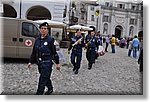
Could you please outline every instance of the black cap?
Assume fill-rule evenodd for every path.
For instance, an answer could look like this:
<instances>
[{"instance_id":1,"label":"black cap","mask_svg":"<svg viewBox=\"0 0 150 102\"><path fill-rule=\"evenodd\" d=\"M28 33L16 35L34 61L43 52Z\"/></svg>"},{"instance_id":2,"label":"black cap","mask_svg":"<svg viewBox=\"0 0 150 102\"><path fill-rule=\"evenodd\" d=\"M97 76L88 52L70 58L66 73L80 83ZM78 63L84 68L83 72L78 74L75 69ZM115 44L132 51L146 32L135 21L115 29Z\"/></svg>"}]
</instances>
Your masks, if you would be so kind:
<instances>
[{"instance_id":1,"label":"black cap","mask_svg":"<svg viewBox=\"0 0 150 102\"><path fill-rule=\"evenodd\" d=\"M78 29L77 28L76 33L79 31L80 31L82 30Z\"/></svg>"},{"instance_id":2,"label":"black cap","mask_svg":"<svg viewBox=\"0 0 150 102\"><path fill-rule=\"evenodd\" d=\"M40 24L39 28L42 28L40 27L44 26L48 27L48 23L47 22L43 22L45 23Z\"/></svg>"},{"instance_id":3,"label":"black cap","mask_svg":"<svg viewBox=\"0 0 150 102\"><path fill-rule=\"evenodd\" d=\"M96 28L93 26L91 26L89 27L94 29L92 30L90 31L95 31Z\"/></svg>"}]
</instances>

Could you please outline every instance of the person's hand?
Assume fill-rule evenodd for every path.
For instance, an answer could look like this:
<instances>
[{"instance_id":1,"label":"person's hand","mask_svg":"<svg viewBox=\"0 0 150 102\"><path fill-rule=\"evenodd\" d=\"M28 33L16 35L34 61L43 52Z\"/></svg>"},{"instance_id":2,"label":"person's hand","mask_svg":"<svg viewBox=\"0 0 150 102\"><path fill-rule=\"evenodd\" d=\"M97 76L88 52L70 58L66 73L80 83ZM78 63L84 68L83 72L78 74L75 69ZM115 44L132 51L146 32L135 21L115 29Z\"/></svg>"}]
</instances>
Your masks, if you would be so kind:
<instances>
[{"instance_id":1,"label":"person's hand","mask_svg":"<svg viewBox=\"0 0 150 102\"><path fill-rule=\"evenodd\" d=\"M92 43L90 41L86 44L90 45Z\"/></svg>"},{"instance_id":2,"label":"person's hand","mask_svg":"<svg viewBox=\"0 0 150 102\"><path fill-rule=\"evenodd\" d=\"M60 70L60 64L56 64L56 69L59 70Z\"/></svg>"},{"instance_id":3,"label":"person's hand","mask_svg":"<svg viewBox=\"0 0 150 102\"><path fill-rule=\"evenodd\" d=\"M89 46L87 45L89 44L85 44L85 47Z\"/></svg>"},{"instance_id":4,"label":"person's hand","mask_svg":"<svg viewBox=\"0 0 150 102\"><path fill-rule=\"evenodd\" d=\"M80 41L79 39L78 44L81 44L81 40Z\"/></svg>"},{"instance_id":5,"label":"person's hand","mask_svg":"<svg viewBox=\"0 0 150 102\"><path fill-rule=\"evenodd\" d=\"M31 67L31 63L28 63L27 67L30 69Z\"/></svg>"}]
</instances>

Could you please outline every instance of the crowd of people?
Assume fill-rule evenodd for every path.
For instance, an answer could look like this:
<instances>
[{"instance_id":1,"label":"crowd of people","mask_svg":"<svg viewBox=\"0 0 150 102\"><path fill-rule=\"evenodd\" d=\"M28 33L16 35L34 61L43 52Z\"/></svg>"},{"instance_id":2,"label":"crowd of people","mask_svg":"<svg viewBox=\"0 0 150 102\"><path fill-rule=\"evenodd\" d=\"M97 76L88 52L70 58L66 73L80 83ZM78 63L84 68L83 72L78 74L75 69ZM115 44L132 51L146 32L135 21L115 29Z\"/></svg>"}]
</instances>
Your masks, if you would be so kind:
<instances>
[{"instance_id":1,"label":"crowd of people","mask_svg":"<svg viewBox=\"0 0 150 102\"><path fill-rule=\"evenodd\" d=\"M80 67L80 63L82 58L82 47L85 47L87 51L86 52L86 56L88 63L88 69L91 69L93 64L100 54L99 53L99 46L102 46L103 43L106 43L104 51L105 51L104 53L108 52L108 48L109 44L111 47L111 51L112 53L116 53L116 48L117 44L120 48L124 48L128 49L128 55L129 57L133 56L133 58L138 59L138 63L140 64L140 72L144 71L143 70L142 66L143 62L143 54L140 53L143 53L143 39L140 38L140 39L135 35L133 39L132 37L126 38L124 37L119 40L114 36L116 35L109 35L105 37L102 37L98 31L97 33L94 31L89 31L85 38L82 37L80 30L77 30L76 34L71 40L70 48L68 49L70 53L71 47L72 49L71 58L71 62L73 65L74 66L73 71L75 71L75 74L78 74L78 71ZM75 46L72 46L72 44L75 44Z\"/></svg>"},{"instance_id":2,"label":"crowd of people","mask_svg":"<svg viewBox=\"0 0 150 102\"><path fill-rule=\"evenodd\" d=\"M121 38L119 45L121 48L127 48L128 50L128 56L130 57L134 57L132 58L138 59L139 69L140 72L143 72L143 32L139 32L142 34L138 34L142 36L139 36L139 37L135 35L134 38L130 37L126 39L127 38Z\"/></svg>"},{"instance_id":3,"label":"crowd of people","mask_svg":"<svg viewBox=\"0 0 150 102\"><path fill-rule=\"evenodd\" d=\"M140 37L140 40L135 34L134 38L130 37L126 38L126 37L119 38L119 39L114 36L116 35L108 35L105 37L103 37L101 36L99 31L97 32L93 31L89 31L87 35L84 38L80 30L77 30L74 36L71 38L70 42L71 42L70 46L68 50L70 52L71 48L72 50L71 57L70 57L72 65L74 66L73 71L75 71L75 74L78 74L78 70L79 70L82 57L82 48L85 47L86 51L86 56L88 63L88 69L91 69L93 64L98 57L99 56L101 55L99 50L101 50L98 48L103 47L101 46L105 47L102 55L104 55L107 51L108 53L108 47L110 44L111 48L111 52L113 53L116 53L116 46L119 46L120 48L124 48L128 49L127 55L136 59L138 59L138 63L140 64L140 72L142 72L143 56L144 55L140 53L143 53L143 37ZM105 46L102 44L105 43Z\"/></svg>"},{"instance_id":4,"label":"crowd of people","mask_svg":"<svg viewBox=\"0 0 150 102\"><path fill-rule=\"evenodd\" d=\"M28 68L31 68L31 64L35 62L36 64L37 62L39 72L40 74L38 87L37 92L36 94L39 95L44 95L42 94L48 95L52 93L53 92L53 88L52 83L50 78L52 70L52 65L55 64L57 70L60 70L60 66L59 62L60 58L59 56L63 56L64 55L60 52L59 43L55 42L54 38L48 35L48 23L45 22L39 26L41 34L35 41L32 53L30 59L29 58ZM111 45L111 51L114 55L116 53L115 48L117 42L118 45L118 41L116 37L115 39L115 35L110 36L109 34L106 38L103 38L100 34L100 32L90 31L88 33L85 37L82 35L80 29L77 29L75 34L70 39L70 45L68 49L68 53L69 55L71 51L70 59L73 66L73 70L74 74L78 74L81 64L82 57L82 53L83 47L85 48L86 52L86 58L88 62L88 69L90 70L98 57L104 55L107 51L108 53L108 46ZM137 51L139 47L138 47L140 44L140 55L138 61L138 62L140 65L140 72L144 71L143 70L143 50L142 44L138 43L143 41L139 41L136 35L133 40L131 39L128 41L127 42L125 38L122 38L119 42L119 46L122 48L126 47L130 49L129 50L128 55L130 56L131 55L131 51L133 51L133 57L136 58L137 58ZM105 49L103 49L102 44L105 43L106 43ZM49 88L48 89L47 92L44 93L45 87Z\"/></svg>"}]
</instances>

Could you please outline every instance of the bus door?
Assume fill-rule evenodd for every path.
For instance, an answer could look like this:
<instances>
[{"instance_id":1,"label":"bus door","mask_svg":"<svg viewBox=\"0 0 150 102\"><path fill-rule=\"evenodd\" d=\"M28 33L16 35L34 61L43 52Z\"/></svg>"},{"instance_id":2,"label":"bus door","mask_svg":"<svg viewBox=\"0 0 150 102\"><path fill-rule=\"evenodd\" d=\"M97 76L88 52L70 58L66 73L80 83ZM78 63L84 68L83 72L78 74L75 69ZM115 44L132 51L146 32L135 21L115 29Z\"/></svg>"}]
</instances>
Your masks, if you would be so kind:
<instances>
[{"instance_id":1,"label":"bus door","mask_svg":"<svg viewBox=\"0 0 150 102\"><path fill-rule=\"evenodd\" d=\"M30 58L31 52L32 54L32 49L35 41L35 37L40 34L39 30L38 29L33 23L27 22L22 22L20 27L21 27L20 31L21 29L19 36L18 47L17 54L18 52L18 57L21 58Z\"/></svg>"}]
</instances>

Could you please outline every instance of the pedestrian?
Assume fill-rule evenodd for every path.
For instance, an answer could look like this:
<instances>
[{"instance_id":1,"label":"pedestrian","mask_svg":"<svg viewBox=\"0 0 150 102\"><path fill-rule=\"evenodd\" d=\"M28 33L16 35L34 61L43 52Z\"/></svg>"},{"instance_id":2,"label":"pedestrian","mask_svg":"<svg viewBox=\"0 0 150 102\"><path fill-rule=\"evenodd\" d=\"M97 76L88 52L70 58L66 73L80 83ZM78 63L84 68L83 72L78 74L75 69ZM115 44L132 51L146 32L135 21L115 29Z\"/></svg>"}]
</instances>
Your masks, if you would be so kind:
<instances>
[{"instance_id":1,"label":"pedestrian","mask_svg":"<svg viewBox=\"0 0 150 102\"><path fill-rule=\"evenodd\" d=\"M106 43L105 52L108 52L108 49L107 51L110 41L110 39L109 34L106 38Z\"/></svg>"},{"instance_id":2,"label":"pedestrian","mask_svg":"<svg viewBox=\"0 0 150 102\"><path fill-rule=\"evenodd\" d=\"M98 31L96 36L97 38L98 45L102 46L103 40L102 36L100 35L100 31Z\"/></svg>"},{"instance_id":3,"label":"pedestrian","mask_svg":"<svg viewBox=\"0 0 150 102\"><path fill-rule=\"evenodd\" d=\"M103 43L107 42L106 41L105 35L103 38Z\"/></svg>"},{"instance_id":4,"label":"pedestrian","mask_svg":"<svg viewBox=\"0 0 150 102\"><path fill-rule=\"evenodd\" d=\"M95 63L95 57L97 50L97 41L95 36L95 32L93 31L92 30L90 35L89 35L88 39L85 39L85 43L87 43L85 45L87 49L86 55L87 53L88 67L89 71L92 67L93 63Z\"/></svg>"},{"instance_id":5,"label":"pedestrian","mask_svg":"<svg viewBox=\"0 0 150 102\"><path fill-rule=\"evenodd\" d=\"M96 47L98 51L100 45L101 47L102 45L102 36L100 35L100 31L98 31L96 35L95 33L96 42L97 40L97 44ZM96 59L98 59L99 55L100 54L96 53L95 58Z\"/></svg>"},{"instance_id":6,"label":"pedestrian","mask_svg":"<svg viewBox=\"0 0 150 102\"><path fill-rule=\"evenodd\" d=\"M130 40L129 36L127 39L127 42L126 49L128 49Z\"/></svg>"},{"instance_id":7,"label":"pedestrian","mask_svg":"<svg viewBox=\"0 0 150 102\"><path fill-rule=\"evenodd\" d=\"M86 35L85 39L85 43L84 41L85 45L85 50L89 49L88 48L88 46L86 46L86 43L87 45L90 41L91 31L88 31L88 35ZM86 58L88 61L89 57L88 59L89 56L88 54L89 54L86 50Z\"/></svg>"},{"instance_id":8,"label":"pedestrian","mask_svg":"<svg viewBox=\"0 0 150 102\"><path fill-rule=\"evenodd\" d=\"M139 45L139 50L141 51L143 48L143 31L142 31L138 33Z\"/></svg>"},{"instance_id":9,"label":"pedestrian","mask_svg":"<svg viewBox=\"0 0 150 102\"><path fill-rule=\"evenodd\" d=\"M129 45L128 50L129 48L128 53L129 58L131 56L132 48L133 50L132 43L132 38L130 38Z\"/></svg>"},{"instance_id":10,"label":"pedestrian","mask_svg":"<svg viewBox=\"0 0 150 102\"><path fill-rule=\"evenodd\" d=\"M124 36L121 40L121 48L124 48L125 46L125 40Z\"/></svg>"},{"instance_id":11,"label":"pedestrian","mask_svg":"<svg viewBox=\"0 0 150 102\"><path fill-rule=\"evenodd\" d=\"M28 67L29 68L31 68L31 64L35 62L36 62L37 66L38 64L38 68L40 75L39 79L38 88L36 94L37 95L43 95L44 93L45 87L49 88L48 89L45 93L45 95L48 95L52 93L53 91L53 86L50 78L52 70L53 61L52 61L53 59L56 64L56 69L59 70L60 70L59 57L56 51L56 48L54 44L54 39L50 36L48 34L48 24L49 23L45 22L43 23L39 26L40 30L40 35L35 41L31 56L29 60Z\"/></svg>"},{"instance_id":12,"label":"pedestrian","mask_svg":"<svg viewBox=\"0 0 150 102\"><path fill-rule=\"evenodd\" d=\"M84 39L82 35L81 36L81 32L80 29L77 29L76 31L76 35L72 37L74 38L71 38L70 48L69 46L68 50L69 54L71 49L72 49L71 58L70 56L71 60L72 65L73 63L74 69L73 67L74 74L78 74L78 70L79 71L82 58L82 47L84 47Z\"/></svg>"},{"instance_id":13,"label":"pedestrian","mask_svg":"<svg viewBox=\"0 0 150 102\"><path fill-rule=\"evenodd\" d=\"M115 53L115 46L116 40L115 35L112 35L111 41L111 45L112 53Z\"/></svg>"},{"instance_id":14,"label":"pedestrian","mask_svg":"<svg viewBox=\"0 0 150 102\"><path fill-rule=\"evenodd\" d=\"M139 44L139 41L136 35L135 35L133 40L132 41L133 53L133 57L136 58L137 58L137 52Z\"/></svg>"},{"instance_id":15,"label":"pedestrian","mask_svg":"<svg viewBox=\"0 0 150 102\"><path fill-rule=\"evenodd\" d=\"M65 62L66 64L66 59L64 53L63 52L60 48L59 42L55 40L54 43L54 44L56 47L56 51L59 57L59 61Z\"/></svg>"},{"instance_id":16,"label":"pedestrian","mask_svg":"<svg viewBox=\"0 0 150 102\"><path fill-rule=\"evenodd\" d=\"M140 65L139 68L140 70L138 71L143 72L143 49L141 49L140 54L138 60L138 64Z\"/></svg>"}]
</instances>

